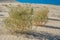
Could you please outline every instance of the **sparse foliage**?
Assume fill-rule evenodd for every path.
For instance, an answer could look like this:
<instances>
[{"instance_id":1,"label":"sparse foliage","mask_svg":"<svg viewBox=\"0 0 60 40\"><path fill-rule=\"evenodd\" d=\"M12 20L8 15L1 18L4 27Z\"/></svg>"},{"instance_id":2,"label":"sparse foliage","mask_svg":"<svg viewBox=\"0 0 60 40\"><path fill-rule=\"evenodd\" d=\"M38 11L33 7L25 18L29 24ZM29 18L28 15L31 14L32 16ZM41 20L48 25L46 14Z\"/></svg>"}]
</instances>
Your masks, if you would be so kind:
<instances>
[{"instance_id":1,"label":"sparse foliage","mask_svg":"<svg viewBox=\"0 0 60 40\"><path fill-rule=\"evenodd\" d=\"M45 25L47 21L48 15L47 17L48 12L48 8L46 7L42 8L36 12L36 11L33 10L33 8L28 6L29 7L21 7L19 4L18 6L14 6L8 7L9 9L9 14L10 16L4 20L4 22L6 26L6 28L13 32L21 32L21 33L30 31L30 30L32 27L33 24L34 26L37 25Z\"/></svg>"},{"instance_id":2,"label":"sparse foliage","mask_svg":"<svg viewBox=\"0 0 60 40\"><path fill-rule=\"evenodd\" d=\"M14 6L10 8L9 9L9 15L11 15L7 18L6 18L4 22L5 22L6 28L14 32L22 32L20 33L25 32L29 30L30 30L31 26L31 19L32 21L31 17L32 13L32 8L28 8L30 7L26 8L19 6L14 7Z\"/></svg>"},{"instance_id":3,"label":"sparse foliage","mask_svg":"<svg viewBox=\"0 0 60 40\"><path fill-rule=\"evenodd\" d=\"M33 19L32 23L33 21L33 25L37 26L41 26L46 24L48 20L47 17L48 19L48 13L49 11L47 7L43 7L43 8L38 9L38 11L34 11Z\"/></svg>"}]
</instances>

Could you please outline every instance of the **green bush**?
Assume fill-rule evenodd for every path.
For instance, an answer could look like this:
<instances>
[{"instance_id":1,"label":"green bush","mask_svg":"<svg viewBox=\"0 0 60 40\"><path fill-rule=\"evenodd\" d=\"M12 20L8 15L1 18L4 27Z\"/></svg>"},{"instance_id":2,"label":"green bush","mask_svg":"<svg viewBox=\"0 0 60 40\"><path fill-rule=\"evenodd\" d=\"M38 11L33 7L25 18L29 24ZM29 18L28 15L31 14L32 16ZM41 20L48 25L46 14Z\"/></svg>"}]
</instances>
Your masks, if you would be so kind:
<instances>
[{"instance_id":1,"label":"green bush","mask_svg":"<svg viewBox=\"0 0 60 40\"><path fill-rule=\"evenodd\" d=\"M48 20L47 17L48 19L48 13L49 11L47 7L43 6L42 8L38 9L38 11L35 10L34 12L33 21L32 20L33 24L33 25L37 26L41 26L46 24Z\"/></svg>"},{"instance_id":2,"label":"green bush","mask_svg":"<svg viewBox=\"0 0 60 40\"><path fill-rule=\"evenodd\" d=\"M16 7L13 6L9 8L9 14L10 16L4 20L4 22L6 26L6 28L13 32L19 32L23 33L24 32L28 32L31 28L32 23L31 22L32 18L31 20L32 11L32 8L30 7L27 8L26 6L25 8L20 6L14 6Z\"/></svg>"}]
</instances>

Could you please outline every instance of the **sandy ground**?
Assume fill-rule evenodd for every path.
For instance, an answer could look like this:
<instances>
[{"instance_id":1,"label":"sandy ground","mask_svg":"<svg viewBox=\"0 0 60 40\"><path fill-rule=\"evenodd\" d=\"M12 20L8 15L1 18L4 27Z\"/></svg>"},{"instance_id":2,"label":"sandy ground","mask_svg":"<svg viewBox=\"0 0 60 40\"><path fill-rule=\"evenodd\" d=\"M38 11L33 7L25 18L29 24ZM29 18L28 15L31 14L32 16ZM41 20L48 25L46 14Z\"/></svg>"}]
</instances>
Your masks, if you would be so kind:
<instances>
[{"instance_id":1,"label":"sandy ground","mask_svg":"<svg viewBox=\"0 0 60 40\"><path fill-rule=\"evenodd\" d=\"M41 5L43 4L39 5L34 5L32 4L33 7L36 7L45 6L49 8L49 12L48 17L51 18L53 19L51 19L49 19L47 24L46 25L48 26L44 27L37 27L33 26L32 30L36 33L31 33L30 31L31 34L28 33L28 35L24 34L26 35L23 35L19 34L19 36L14 35L10 35L9 31L4 27L3 22L2 20L6 17L8 17L9 16L7 12L0 12L0 15L3 15L1 16L0 17L0 40L46 40L50 39L51 40L55 40L56 35L59 35L60 36L60 20L59 22L60 18L56 19L58 18L55 18L56 17L51 14L57 13L58 15L60 12L60 6L47 5ZM58 40L60 37L58 37L57 39ZM14 2L13 6L15 4ZM52 16L55 17L53 18L52 17ZM0 5L1 7L1 3ZM41 32L43 33L40 33ZM54 38L54 36L55 36L55 37Z\"/></svg>"}]
</instances>

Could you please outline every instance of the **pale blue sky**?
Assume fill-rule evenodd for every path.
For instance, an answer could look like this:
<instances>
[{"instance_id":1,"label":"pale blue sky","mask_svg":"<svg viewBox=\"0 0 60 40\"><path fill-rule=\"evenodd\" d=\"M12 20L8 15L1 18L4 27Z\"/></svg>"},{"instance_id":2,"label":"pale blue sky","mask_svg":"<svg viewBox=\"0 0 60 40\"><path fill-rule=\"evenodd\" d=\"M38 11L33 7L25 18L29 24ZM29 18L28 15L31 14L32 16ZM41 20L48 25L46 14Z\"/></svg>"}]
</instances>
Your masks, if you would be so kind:
<instances>
[{"instance_id":1,"label":"pale blue sky","mask_svg":"<svg viewBox=\"0 0 60 40\"><path fill-rule=\"evenodd\" d=\"M15 1L26 3L34 3L45 4L51 4L60 5L60 0L17 0Z\"/></svg>"}]
</instances>

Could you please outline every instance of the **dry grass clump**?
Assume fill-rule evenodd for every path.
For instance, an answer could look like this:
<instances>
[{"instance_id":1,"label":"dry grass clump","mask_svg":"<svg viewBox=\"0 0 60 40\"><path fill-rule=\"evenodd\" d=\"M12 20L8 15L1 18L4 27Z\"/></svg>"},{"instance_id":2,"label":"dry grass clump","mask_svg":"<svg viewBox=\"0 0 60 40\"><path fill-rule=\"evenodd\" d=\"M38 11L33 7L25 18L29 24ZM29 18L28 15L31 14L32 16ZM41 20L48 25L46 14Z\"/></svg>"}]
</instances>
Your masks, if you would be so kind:
<instances>
[{"instance_id":1,"label":"dry grass clump","mask_svg":"<svg viewBox=\"0 0 60 40\"><path fill-rule=\"evenodd\" d=\"M9 8L9 14L10 16L4 20L4 22L6 26L6 28L13 32L19 32L23 33L24 32L28 32L30 30L31 26L31 19L32 21L31 17L32 13L32 8L28 8L30 7L26 8L19 6L13 7L15 6Z\"/></svg>"},{"instance_id":2,"label":"dry grass clump","mask_svg":"<svg viewBox=\"0 0 60 40\"><path fill-rule=\"evenodd\" d=\"M30 30L32 27L32 25L36 26L37 25L41 25L39 26L44 25L45 25L47 21L48 15L47 17L48 12L48 8L46 7L40 8L40 10L36 11L34 11L32 7L28 6L29 7L22 7L19 5L17 6L12 6L8 7L9 9L9 14L10 16L4 20L4 22L6 26L6 28L13 32L21 32L21 33L30 31Z\"/></svg>"},{"instance_id":3,"label":"dry grass clump","mask_svg":"<svg viewBox=\"0 0 60 40\"><path fill-rule=\"evenodd\" d=\"M46 24L48 20L47 18L49 17L47 16L49 11L47 7L43 6L43 7L39 9L34 11L33 19L32 23L33 21L33 25L37 26L41 26Z\"/></svg>"}]
</instances>

